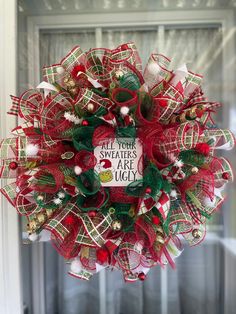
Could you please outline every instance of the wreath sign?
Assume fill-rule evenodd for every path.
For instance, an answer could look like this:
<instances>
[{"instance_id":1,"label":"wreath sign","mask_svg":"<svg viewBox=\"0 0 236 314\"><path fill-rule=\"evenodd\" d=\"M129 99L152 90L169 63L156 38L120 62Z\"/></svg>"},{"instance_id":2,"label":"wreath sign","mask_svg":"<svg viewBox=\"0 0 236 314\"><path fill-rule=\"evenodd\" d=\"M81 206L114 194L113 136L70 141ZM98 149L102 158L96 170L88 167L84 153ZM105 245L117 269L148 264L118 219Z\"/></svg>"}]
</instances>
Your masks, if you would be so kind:
<instances>
[{"instance_id":1,"label":"wreath sign","mask_svg":"<svg viewBox=\"0 0 236 314\"><path fill-rule=\"evenodd\" d=\"M97 48L84 53L78 45L58 64L43 68L43 81L37 88L26 91L19 97L11 96L12 106L8 113L20 117L25 122L12 130L13 138L3 139L0 145L1 167L0 174L2 178L17 179L0 190L20 214L27 217L29 239L33 241L42 238L42 230L50 231L52 244L62 256L71 263L69 274L86 280L103 268L120 269L126 281L144 280L149 269L158 264L162 266L168 263L174 268L174 260L182 251L180 235L192 246L199 244L205 237L207 221L223 201L222 191L226 183L234 178L229 162L224 158L214 156L215 149L231 149L234 145L234 137L230 131L217 128L211 116L219 104L206 99L200 87L202 77L182 67L174 71L168 69L171 60L161 55L152 54L143 73L140 58L134 43L125 43L113 50Z\"/></svg>"}]
</instances>

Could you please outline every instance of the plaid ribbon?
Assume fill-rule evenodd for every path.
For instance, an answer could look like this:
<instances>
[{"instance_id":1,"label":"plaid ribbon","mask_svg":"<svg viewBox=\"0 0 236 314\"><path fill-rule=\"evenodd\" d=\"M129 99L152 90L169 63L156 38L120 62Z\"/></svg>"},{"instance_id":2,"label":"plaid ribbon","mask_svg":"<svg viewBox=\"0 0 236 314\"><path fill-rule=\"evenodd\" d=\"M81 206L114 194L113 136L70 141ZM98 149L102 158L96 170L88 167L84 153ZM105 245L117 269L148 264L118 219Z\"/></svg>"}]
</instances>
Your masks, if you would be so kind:
<instances>
[{"instance_id":1,"label":"plaid ribbon","mask_svg":"<svg viewBox=\"0 0 236 314\"><path fill-rule=\"evenodd\" d=\"M138 266L139 266L142 253L142 246L137 245L137 243L125 242L124 242L120 244L119 249L117 256L117 259L118 263L122 269L122 270L126 272L125 274L127 275L131 275L133 270Z\"/></svg>"},{"instance_id":2,"label":"plaid ribbon","mask_svg":"<svg viewBox=\"0 0 236 314\"><path fill-rule=\"evenodd\" d=\"M113 50L105 49L92 49L86 53L87 62L86 65L88 72L93 78L97 79L104 85L108 85L111 81L115 73L119 69L126 69L129 64L139 71L141 72L142 68L141 60L137 51L137 49L134 43L128 43L120 46Z\"/></svg>"},{"instance_id":3,"label":"plaid ribbon","mask_svg":"<svg viewBox=\"0 0 236 314\"><path fill-rule=\"evenodd\" d=\"M144 71L144 79L146 84L152 91L153 96L155 96L159 94L162 89L160 90L156 87L158 86L157 82L168 81L172 75L172 72L168 70L168 68L170 64L170 59L162 55L158 54L151 54Z\"/></svg>"},{"instance_id":4,"label":"plaid ribbon","mask_svg":"<svg viewBox=\"0 0 236 314\"><path fill-rule=\"evenodd\" d=\"M214 173L214 177L215 187L222 187L226 183L224 179L222 177L223 173L227 173L229 176L229 180L232 181L233 181L234 177L233 173L232 168L229 162L226 158L222 157L220 158L218 158L214 163L215 170Z\"/></svg>"},{"instance_id":5,"label":"plaid ribbon","mask_svg":"<svg viewBox=\"0 0 236 314\"><path fill-rule=\"evenodd\" d=\"M180 241L177 236L170 236L167 240L166 238L165 246L163 246L162 251L160 263L165 265L165 264L169 263L173 269L174 267L175 269L175 264L174 260L181 254L183 250L181 245Z\"/></svg>"},{"instance_id":6,"label":"plaid ribbon","mask_svg":"<svg viewBox=\"0 0 236 314\"><path fill-rule=\"evenodd\" d=\"M19 112L19 102L20 98L12 95L10 95L12 101L12 105L9 111L8 110L8 114L9 114L13 115L18 116Z\"/></svg>"},{"instance_id":7,"label":"plaid ribbon","mask_svg":"<svg viewBox=\"0 0 236 314\"><path fill-rule=\"evenodd\" d=\"M14 183L11 183L7 185L0 189L0 191L7 199L12 206L15 206L15 201L17 193L16 190L17 192L17 187L16 182L12 182Z\"/></svg>"},{"instance_id":8,"label":"plaid ribbon","mask_svg":"<svg viewBox=\"0 0 236 314\"><path fill-rule=\"evenodd\" d=\"M80 279L87 280L87 281L93 276L93 272L86 269L82 269L79 273L76 273L70 270L70 271L67 273L73 277L79 278Z\"/></svg>"},{"instance_id":9,"label":"plaid ribbon","mask_svg":"<svg viewBox=\"0 0 236 314\"><path fill-rule=\"evenodd\" d=\"M98 246L100 247L105 244L106 240L106 234L111 226L113 220L110 214L108 212L107 216L102 214L98 215L93 219L92 219L87 215L81 215L80 218L83 224L83 228L80 228L76 241L77 243L92 246Z\"/></svg>"},{"instance_id":10,"label":"plaid ribbon","mask_svg":"<svg viewBox=\"0 0 236 314\"><path fill-rule=\"evenodd\" d=\"M63 132L67 130L72 127L71 122L68 121L64 119L64 112L68 111L73 110L72 101L73 101L69 94L65 92L62 92L62 93L55 94L57 95L47 104L47 106L43 108L40 115L40 119L41 127L44 133L45 133L52 137L61 138L65 138Z\"/></svg>"},{"instance_id":11,"label":"plaid ribbon","mask_svg":"<svg viewBox=\"0 0 236 314\"><path fill-rule=\"evenodd\" d=\"M202 224L197 224L193 225L193 231L196 228L198 231L198 237L194 237L192 234L192 232L186 233L183 234L184 239L187 241L190 246L194 246L199 244L204 240L206 233L206 223L200 223Z\"/></svg>"},{"instance_id":12,"label":"plaid ribbon","mask_svg":"<svg viewBox=\"0 0 236 314\"><path fill-rule=\"evenodd\" d=\"M196 145L199 141L200 131L199 124L195 122L187 122L180 125L176 128L169 128L163 131L163 133L160 140L156 145L161 153L165 156L170 159L174 156L179 154L179 152L185 150L189 150L196 146Z\"/></svg>"},{"instance_id":13,"label":"plaid ribbon","mask_svg":"<svg viewBox=\"0 0 236 314\"><path fill-rule=\"evenodd\" d=\"M164 221L167 217L170 209L170 198L168 194L163 191L157 202L155 206L162 216L162 217Z\"/></svg>"},{"instance_id":14,"label":"plaid ribbon","mask_svg":"<svg viewBox=\"0 0 236 314\"><path fill-rule=\"evenodd\" d=\"M82 88L81 87L80 92L74 104L75 108L77 106L82 108L80 109L83 109L89 111L88 109L88 105L92 103L94 107L93 112L96 113L96 111L100 108L109 109L113 104L113 103L110 99L102 97L95 93L91 90L86 88Z\"/></svg>"},{"instance_id":15,"label":"plaid ribbon","mask_svg":"<svg viewBox=\"0 0 236 314\"><path fill-rule=\"evenodd\" d=\"M39 118L39 113L42 106L43 101L43 97L41 93L37 90L32 89L23 93L19 99L18 105L19 115L22 118L27 121L34 123L34 120L35 116L38 120Z\"/></svg>"},{"instance_id":16,"label":"plaid ribbon","mask_svg":"<svg viewBox=\"0 0 236 314\"><path fill-rule=\"evenodd\" d=\"M45 67L43 69L43 80L52 84L57 82L58 83L63 86L64 85L59 83L63 83L63 79L67 74L69 72L77 65L81 64L85 64L86 60L86 56L78 45L71 50L65 58L63 58L59 64L55 64L51 66ZM62 75L58 70L59 67L62 67L65 71Z\"/></svg>"},{"instance_id":17,"label":"plaid ribbon","mask_svg":"<svg viewBox=\"0 0 236 314\"><path fill-rule=\"evenodd\" d=\"M156 200L149 196L149 194L145 195L141 200L140 205L138 207L138 211L137 215L142 215L148 212L155 206L158 201L157 200L160 196L160 191L156 196Z\"/></svg>"},{"instance_id":18,"label":"plaid ribbon","mask_svg":"<svg viewBox=\"0 0 236 314\"><path fill-rule=\"evenodd\" d=\"M167 181L172 183L177 180L183 180L185 178L185 174L181 168L180 167L172 166L173 167L168 167L164 168L160 171L164 179L168 180Z\"/></svg>"},{"instance_id":19,"label":"plaid ribbon","mask_svg":"<svg viewBox=\"0 0 236 314\"><path fill-rule=\"evenodd\" d=\"M189 211L188 207L183 203L180 203L178 207L178 208L173 209L171 213L169 226L170 230L177 234L182 234L186 232L190 232L192 229L192 218Z\"/></svg>"},{"instance_id":20,"label":"plaid ribbon","mask_svg":"<svg viewBox=\"0 0 236 314\"><path fill-rule=\"evenodd\" d=\"M65 207L57 211L55 215L51 218L44 224L43 228L48 230L54 234L54 236L58 237L59 239L63 241L70 234L70 230L66 224L65 222L67 217L72 216L78 217L79 210L76 206L75 203L67 203Z\"/></svg>"},{"instance_id":21,"label":"plaid ribbon","mask_svg":"<svg viewBox=\"0 0 236 314\"><path fill-rule=\"evenodd\" d=\"M37 133L35 131L34 124L33 124L30 122L27 121L25 122L21 125L18 126L11 131L12 134L16 136L28 136L37 135Z\"/></svg>"},{"instance_id":22,"label":"plaid ribbon","mask_svg":"<svg viewBox=\"0 0 236 314\"><path fill-rule=\"evenodd\" d=\"M233 148L235 143L235 138L232 132L226 129L206 129L201 137L202 141L205 141L207 137L209 139L214 139L214 147L217 149L226 149L228 150Z\"/></svg>"}]
</instances>

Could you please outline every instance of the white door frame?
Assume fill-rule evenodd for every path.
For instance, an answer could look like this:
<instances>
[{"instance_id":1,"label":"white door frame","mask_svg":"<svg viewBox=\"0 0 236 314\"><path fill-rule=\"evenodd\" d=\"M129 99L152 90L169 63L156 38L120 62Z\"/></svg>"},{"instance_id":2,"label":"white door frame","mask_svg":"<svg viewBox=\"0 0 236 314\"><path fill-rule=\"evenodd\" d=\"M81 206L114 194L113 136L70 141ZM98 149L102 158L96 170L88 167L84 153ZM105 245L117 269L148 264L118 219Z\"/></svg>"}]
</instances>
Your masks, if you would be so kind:
<instances>
[{"instance_id":1,"label":"white door frame","mask_svg":"<svg viewBox=\"0 0 236 314\"><path fill-rule=\"evenodd\" d=\"M23 309L20 265L19 224L18 215L16 211L7 201L4 196L0 196L0 313L9 314L19 314L23 313ZM15 0L0 0L0 46L1 79L0 86L0 106L1 122L0 126L1 132L1 139L10 136L10 130L16 126L16 120L11 116L6 116L11 104L10 94L16 94L17 88L16 80L17 68L17 1ZM6 184L8 180L3 180L2 186Z\"/></svg>"}]
</instances>

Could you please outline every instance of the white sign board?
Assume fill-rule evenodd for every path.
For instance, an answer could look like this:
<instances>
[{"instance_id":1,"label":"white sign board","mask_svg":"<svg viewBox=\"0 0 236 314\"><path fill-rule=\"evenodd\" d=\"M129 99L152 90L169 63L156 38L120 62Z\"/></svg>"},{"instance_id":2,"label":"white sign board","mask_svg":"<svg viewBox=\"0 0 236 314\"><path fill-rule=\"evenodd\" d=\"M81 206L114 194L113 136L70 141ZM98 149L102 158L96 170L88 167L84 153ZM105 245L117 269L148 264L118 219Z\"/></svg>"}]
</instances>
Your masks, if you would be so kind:
<instances>
[{"instance_id":1,"label":"white sign board","mask_svg":"<svg viewBox=\"0 0 236 314\"><path fill-rule=\"evenodd\" d=\"M116 139L112 142L106 143L100 146L95 147L94 152L97 162L94 170L98 172L101 182L102 186L118 186L127 186L132 182L137 180L142 179L142 146L138 139L133 140L125 138L122 138L118 140Z\"/></svg>"}]
</instances>

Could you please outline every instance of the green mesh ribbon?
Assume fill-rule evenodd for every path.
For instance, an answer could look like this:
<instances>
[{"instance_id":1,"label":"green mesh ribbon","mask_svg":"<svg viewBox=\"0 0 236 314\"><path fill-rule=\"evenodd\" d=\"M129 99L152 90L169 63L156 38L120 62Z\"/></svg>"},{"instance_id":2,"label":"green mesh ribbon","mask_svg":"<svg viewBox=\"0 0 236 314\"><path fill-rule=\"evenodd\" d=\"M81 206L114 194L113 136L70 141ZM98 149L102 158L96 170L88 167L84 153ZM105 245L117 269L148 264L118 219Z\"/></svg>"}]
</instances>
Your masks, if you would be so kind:
<instances>
[{"instance_id":1,"label":"green mesh ribbon","mask_svg":"<svg viewBox=\"0 0 236 314\"><path fill-rule=\"evenodd\" d=\"M166 191L166 192L170 191L171 187L170 183L168 181L164 180L160 172L156 166L152 163L150 163L146 168L144 171L143 179L130 183L126 188L126 193L129 195L136 197L143 197L145 193L145 191L147 187L151 189L150 196L154 198L158 193L162 189Z\"/></svg>"},{"instance_id":2,"label":"green mesh ribbon","mask_svg":"<svg viewBox=\"0 0 236 314\"><path fill-rule=\"evenodd\" d=\"M185 164L189 164L197 167L201 166L205 163L206 157L202 154L192 150L185 150L187 151L182 151L179 156L179 157L183 162Z\"/></svg>"},{"instance_id":3,"label":"green mesh ribbon","mask_svg":"<svg viewBox=\"0 0 236 314\"><path fill-rule=\"evenodd\" d=\"M98 192L100 188L101 185L98 174L92 169L89 170L83 173L79 176L77 178L77 186L78 188L83 194L88 195L92 195Z\"/></svg>"},{"instance_id":4,"label":"green mesh ribbon","mask_svg":"<svg viewBox=\"0 0 236 314\"><path fill-rule=\"evenodd\" d=\"M129 73L126 73L121 77L119 81L120 85L120 87L124 88L128 88L129 90L133 90L133 91L137 90L141 87L139 79L136 74L131 73L127 72Z\"/></svg>"}]
</instances>

